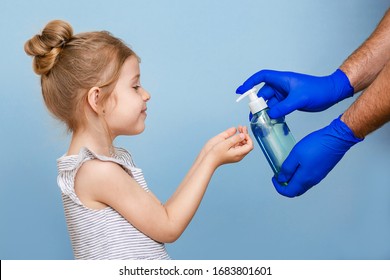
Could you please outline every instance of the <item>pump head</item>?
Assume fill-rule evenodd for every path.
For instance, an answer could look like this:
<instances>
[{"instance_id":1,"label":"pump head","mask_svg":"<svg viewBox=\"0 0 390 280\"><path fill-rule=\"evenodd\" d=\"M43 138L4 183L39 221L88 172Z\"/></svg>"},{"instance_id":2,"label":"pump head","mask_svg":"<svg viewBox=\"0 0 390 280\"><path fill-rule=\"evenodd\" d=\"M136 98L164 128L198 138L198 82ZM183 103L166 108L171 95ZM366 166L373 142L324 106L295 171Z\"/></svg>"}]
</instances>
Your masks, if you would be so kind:
<instances>
[{"instance_id":1,"label":"pump head","mask_svg":"<svg viewBox=\"0 0 390 280\"><path fill-rule=\"evenodd\" d=\"M243 94L235 101L238 102L242 100L242 99L248 96L250 100L249 105L250 111L251 109L252 114L255 114L260 111L266 109L264 108L268 108L268 106L264 99L262 97L258 97L257 94L257 92L261 87L260 88L256 86L254 87Z\"/></svg>"}]
</instances>

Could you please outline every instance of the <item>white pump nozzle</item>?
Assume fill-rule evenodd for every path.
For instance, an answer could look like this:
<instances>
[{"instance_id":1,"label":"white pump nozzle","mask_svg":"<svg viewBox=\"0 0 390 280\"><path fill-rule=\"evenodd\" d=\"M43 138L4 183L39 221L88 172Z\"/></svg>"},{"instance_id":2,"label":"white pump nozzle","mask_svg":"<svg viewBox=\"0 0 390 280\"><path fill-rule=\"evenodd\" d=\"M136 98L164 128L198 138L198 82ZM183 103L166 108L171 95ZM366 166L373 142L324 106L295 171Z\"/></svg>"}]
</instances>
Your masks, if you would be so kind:
<instances>
[{"instance_id":1,"label":"white pump nozzle","mask_svg":"<svg viewBox=\"0 0 390 280\"><path fill-rule=\"evenodd\" d=\"M250 100L249 105L252 114L254 114L266 108L268 108L267 104L263 98L257 96L257 92L259 88L255 86L256 87L254 87L243 94L235 101L238 102L242 100L242 99L248 96Z\"/></svg>"}]
</instances>

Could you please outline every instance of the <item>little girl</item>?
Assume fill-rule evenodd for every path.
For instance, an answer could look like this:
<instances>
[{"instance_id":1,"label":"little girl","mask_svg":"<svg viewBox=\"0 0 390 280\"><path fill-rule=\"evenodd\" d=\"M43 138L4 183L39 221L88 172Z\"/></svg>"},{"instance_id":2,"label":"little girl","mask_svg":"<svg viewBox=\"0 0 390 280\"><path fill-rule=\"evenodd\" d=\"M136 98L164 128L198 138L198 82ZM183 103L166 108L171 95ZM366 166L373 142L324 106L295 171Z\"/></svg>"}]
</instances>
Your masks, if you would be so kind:
<instances>
[{"instance_id":1,"label":"little girl","mask_svg":"<svg viewBox=\"0 0 390 280\"><path fill-rule=\"evenodd\" d=\"M204 146L187 175L169 200L164 205L150 192L143 176L142 170L136 167L130 154L125 149L113 147L113 140L120 135L136 135L142 133L145 127L146 111L150 95L140 84L139 57L119 39L104 31L82 33L74 35L72 28L68 23L60 20L54 20L47 24L41 34L36 35L25 43L25 52L33 57L33 69L41 78L42 93L46 106L54 116L65 123L72 134L71 142L67 153L57 160L58 168L58 184L61 190L67 223L74 254L76 259L170 259L163 243L174 242L182 234L194 215L201 201L213 173L220 165L241 161L253 148L253 144L245 127L230 128L209 140Z\"/></svg>"}]
</instances>

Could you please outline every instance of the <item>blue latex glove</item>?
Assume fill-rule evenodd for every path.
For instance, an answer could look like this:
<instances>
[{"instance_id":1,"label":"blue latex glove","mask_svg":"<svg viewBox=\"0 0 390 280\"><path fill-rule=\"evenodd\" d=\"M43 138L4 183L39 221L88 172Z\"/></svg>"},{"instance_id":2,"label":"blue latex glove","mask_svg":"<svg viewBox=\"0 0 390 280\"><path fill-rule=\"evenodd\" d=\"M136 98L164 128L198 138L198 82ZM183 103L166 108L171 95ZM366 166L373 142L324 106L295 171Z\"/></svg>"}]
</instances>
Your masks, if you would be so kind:
<instances>
[{"instance_id":1,"label":"blue latex glove","mask_svg":"<svg viewBox=\"0 0 390 280\"><path fill-rule=\"evenodd\" d=\"M348 150L355 144L363 140L356 137L347 125L341 121L340 116L327 126L308 135L296 144L282 165L281 170L277 178L273 177L272 180L276 189L280 194L288 197L292 197L301 195L318 183L328 174L341 159ZM284 181L289 184L283 186Z\"/></svg>"},{"instance_id":2,"label":"blue latex glove","mask_svg":"<svg viewBox=\"0 0 390 280\"><path fill-rule=\"evenodd\" d=\"M263 81L265 84L257 94L268 101L269 110L268 115L272 118L278 118L286 115L295 110L314 112L322 111L330 107L336 103L344 99L353 95L354 90L349 81L348 77L339 69L330 75L322 77L318 77L302 74L290 72L284 72L269 70L262 70L256 73L244 82L244 84L237 88L236 93L241 94L252 88Z\"/></svg>"}]
</instances>

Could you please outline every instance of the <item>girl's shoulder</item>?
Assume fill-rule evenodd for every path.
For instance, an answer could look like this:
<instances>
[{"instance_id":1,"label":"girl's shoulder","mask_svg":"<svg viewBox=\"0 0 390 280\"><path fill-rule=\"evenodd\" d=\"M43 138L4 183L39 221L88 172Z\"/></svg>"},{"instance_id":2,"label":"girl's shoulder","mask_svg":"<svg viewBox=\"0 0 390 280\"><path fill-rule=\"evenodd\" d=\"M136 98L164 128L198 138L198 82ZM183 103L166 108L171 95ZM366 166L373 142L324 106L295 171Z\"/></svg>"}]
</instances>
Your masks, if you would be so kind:
<instances>
[{"instance_id":1,"label":"girl's shoulder","mask_svg":"<svg viewBox=\"0 0 390 280\"><path fill-rule=\"evenodd\" d=\"M114 150L114 157L121 162L127 166L133 167L136 168L136 165L133 159L131 154L126 149L118 147L115 147Z\"/></svg>"},{"instance_id":2,"label":"girl's shoulder","mask_svg":"<svg viewBox=\"0 0 390 280\"><path fill-rule=\"evenodd\" d=\"M57 160L58 172L58 183L63 193L70 197L79 204L83 204L91 208L100 208L90 195L90 194L95 192L105 185L114 185L112 181L122 176L126 173L133 177L139 170L135 165L129 152L122 148L115 148L113 155L109 157L107 156L99 155L87 148L82 148L77 155L64 155Z\"/></svg>"},{"instance_id":3,"label":"girl's shoulder","mask_svg":"<svg viewBox=\"0 0 390 280\"><path fill-rule=\"evenodd\" d=\"M121 178L125 177L132 178L126 175L125 169L115 162L111 161L104 161L97 159L93 159L84 163L79 169L74 179L74 189L77 196L84 205L92 209L102 209L108 206L102 198L109 197L113 192L116 193Z\"/></svg>"},{"instance_id":4,"label":"girl's shoulder","mask_svg":"<svg viewBox=\"0 0 390 280\"><path fill-rule=\"evenodd\" d=\"M137 169L135 164L131 155L127 150L123 148L119 148L115 147L114 151L112 156L106 156L97 154L91 150L85 147L82 147L77 155L64 155L57 159L57 163L58 171L61 172L77 171L81 166L87 162L92 161L97 162L93 165L99 165L99 162L114 163L118 164L125 168L130 170Z\"/></svg>"},{"instance_id":5,"label":"girl's shoulder","mask_svg":"<svg viewBox=\"0 0 390 280\"><path fill-rule=\"evenodd\" d=\"M118 174L123 174L124 171L132 177L136 178L140 177L139 174L142 174L142 170L136 167L130 153L126 150L122 148L115 148L112 156L110 157L99 155L87 148L82 148L77 155L64 155L57 159L57 167L58 171L57 182L63 194L69 196L72 200L78 204L82 204L75 190L75 183L76 179L84 182L88 181L91 182L98 179L108 179L117 177Z\"/></svg>"}]
</instances>

